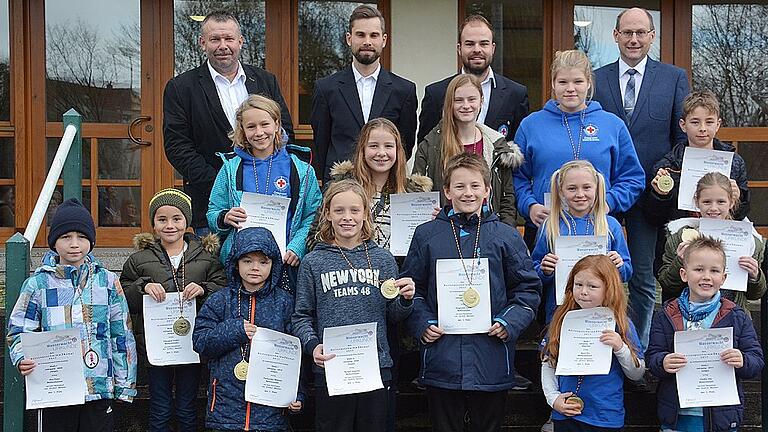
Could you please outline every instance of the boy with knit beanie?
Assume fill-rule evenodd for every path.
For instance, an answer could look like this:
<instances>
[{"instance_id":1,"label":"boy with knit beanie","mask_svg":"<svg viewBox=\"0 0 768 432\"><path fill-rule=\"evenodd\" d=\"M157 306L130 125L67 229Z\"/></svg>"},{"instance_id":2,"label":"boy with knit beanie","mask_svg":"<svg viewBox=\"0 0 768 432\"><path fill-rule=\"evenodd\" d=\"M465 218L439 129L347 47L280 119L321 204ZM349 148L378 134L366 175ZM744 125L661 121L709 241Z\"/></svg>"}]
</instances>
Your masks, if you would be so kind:
<instances>
[{"instance_id":1,"label":"boy with knit beanie","mask_svg":"<svg viewBox=\"0 0 768 432\"><path fill-rule=\"evenodd\" d=\"M146 294L156 302L181 299L185 301L184 306L191 304L190 308L180 306L179 313L187 324L187 329L173 327L173 332L180 337L179 342L191 346L191 310L196 306L187 300L195 299L198 309L208 294L227 284L225 272L216 255L219 243L217 235L208 235L201 239L187 231L192 215L190 196L179 190L171 188L160 191L149 202L149 213L154 233L142 233L134 236L134 245L137 251L130 256L124 265L120 280L125 289L129 307L134 323L139 355L142 363L147 365L150 396L149 431L169 431L174 406L176 406L177 430L198 430L195 404L200 376L200 364L152 365L147 356L144 334L143 303ZM172 390L175 386L175 404Z\"/></svg>"},{"instance_id":2,"label":"boy with knit beanie","mask_svg":"<svg viewBox=\"0 0 768 432\"><path fill-rule=\"evenodd\" d=\"M74 328L80 331L85 381L85 404L42 409L40 414L42 431L113 431L113 400L131 402L136 393L136 348L124 292L116 275L105 268L90 254L95 244L95 227L89 212L77 199L70 199L59 206L51 221L48 242L51 249L43 258L41 266L23 283L19 298L8 319L7 341L9 345L11 361L24 377L34 372L36 364L33 360L24 358L20 334L27 332L41 332Z\"/></svg>"}]
</instances>

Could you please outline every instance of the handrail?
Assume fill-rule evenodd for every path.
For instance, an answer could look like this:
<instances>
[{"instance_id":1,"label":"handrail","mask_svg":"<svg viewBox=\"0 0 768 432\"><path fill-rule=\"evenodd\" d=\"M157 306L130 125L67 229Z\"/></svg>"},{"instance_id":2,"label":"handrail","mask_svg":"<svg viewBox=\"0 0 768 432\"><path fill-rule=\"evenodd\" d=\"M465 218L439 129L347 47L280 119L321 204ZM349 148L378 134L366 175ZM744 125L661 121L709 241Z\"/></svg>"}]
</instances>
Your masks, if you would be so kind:
<instances>
[{"instance_id":1,"label":"handrail","mask_svg":"<svg viewBox=\"0 0 768 432\"><path fill-rule=\"evenodd\" d=\"M53 193L64 166L65 161L68 155L74 139L78 131L76 127L70 124L65 129L64 133L42 189L35 206L23 236L29 241L30 249L33 245L43 221Z\"/></svg>"}]
</instances>

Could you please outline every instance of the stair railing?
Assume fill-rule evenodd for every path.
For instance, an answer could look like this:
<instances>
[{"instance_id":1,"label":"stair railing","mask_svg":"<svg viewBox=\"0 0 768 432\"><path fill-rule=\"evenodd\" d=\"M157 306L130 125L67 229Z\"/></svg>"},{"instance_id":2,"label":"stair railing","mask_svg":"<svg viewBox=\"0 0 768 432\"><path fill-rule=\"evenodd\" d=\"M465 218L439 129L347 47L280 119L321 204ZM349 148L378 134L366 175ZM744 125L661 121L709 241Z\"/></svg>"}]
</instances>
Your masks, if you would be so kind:
<instances>
[{"instance_id":1,"label":"stair railing","mask_svg":"<svg viewBox=\"0 0 768 432\"><path fill-rule=\"evenodd\" d=\"M21 286L30 273L30 253L40 229L58 180L63 171L63 196L65 200L72 198L82 199L82 162L81 115L73 109L69 109L63 116L64 133L42 189L23 235L17 232L6 241L6 261L5 322L3 326L7 330L7 322L19 296ZM9 349L6 342L4 361L4 377L3 432L24 432L24 423L25 401L23 379L19 372L11 363Z\"/></svg>"}]
</instances>

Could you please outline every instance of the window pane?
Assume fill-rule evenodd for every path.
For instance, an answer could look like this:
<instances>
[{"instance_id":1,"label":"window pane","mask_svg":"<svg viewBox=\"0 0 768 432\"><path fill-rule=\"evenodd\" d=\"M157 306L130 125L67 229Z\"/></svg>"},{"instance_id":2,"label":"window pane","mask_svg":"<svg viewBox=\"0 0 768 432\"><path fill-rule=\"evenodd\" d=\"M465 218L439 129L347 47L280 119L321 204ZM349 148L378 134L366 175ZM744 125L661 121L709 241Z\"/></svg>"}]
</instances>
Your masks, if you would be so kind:
<instances>
[{"instance_id":1,"label":"window pane","mask_svg":"<svg viewBox=\"0 0 768 432\"><path fill-rule=\"evenodd\" d=\"M0 227L15 227L15 186L0 186Z\"/></svg>"},{"instance_id":2,"label":"window pane","mask_svg":"<svg viewBox=\"0 0 768 432\"><path fill-rule=\"evenodd\" d=\"M83 122L103 122L126 123L140 113L140 49L139 0L72 0L64 2L57 0L47 0L45 5L46 35L46 97L48 121L61 121L62 114L73 107L83 116Z\"/></svg>"},{"instance_id":3,"label":"window pane","mask_svg":"<svg viewBox=\"0 0 768 432\"><path fill-rule=\"evenodd\" d=\"M0 137L0 178L5 179L11 179L15 178L14 165L15 158L14 143L14 138L8 137Z\"/></svg>"},{"instance_id":4,"label":"window pane","mask_svg":"<svg viewBox=\"0 0 768 432\"><path fill-rule=\"evenodd\" d=\"M54 190L46 214L46 225L50 226L53 217L58 207L63 201L63 186L57 186ZM90 187L82 187L82 202L86 209L93 214L91 207Z\"/></svg>"},{"instance_id":5,"label":"window pane","mask_svg":"<svg viewBox=\"0 0 768 432\"><path fill-rule=\"evenodd\" d=\"M174 0L174 37L175 59L175 75L200 66L205 60L205 56L200 46L199 41L202 21L208 12L219 10L226 10L231 12L238 18L244 39L244 44L241 51L240 58L243 63L264 68L266 51L265 38L265 27L266 17L264 0L226 1Z\"/></svg>"},{"instance_id":6,"label":"window pane","mask_svg":"<svg viewBox=\"0 0 768 432\"><path fill-rule=\"evenodd\" d=\"M499 72L503 75L524 85L528 88L529 101L531 110L538 110L542 105L541 95L543 38L543 1L509 0L503 1L481 1L467 2L466 14L480 13L488 19L494 27L496 48L492 66L493 70Z\"/></svg>"},{"instance_id":7,"label":"window pane","mask_svg":"<svg viewBox=\"0 0 768 432\"><path fill-rule=\"evenodd\" d=\"M299 89L299 124L309 124L311 112L311 102L315 81L330 75L351 64L351 54L345 38L349 23L349 16L356 7L362 4L369 4L375 6L377 2L315 1L299 1L298 9Z\"/></svg>"},{"instance_id":8,"label":"window pane","mask_svg":"<svg viewBox=\"0 0 768 432\"><path fill-rule=\"evenodd\" d=\"M619 59L619 50L613 36L613 31L616 25L616 18L618 14L627 8L627 3L623 1L601 1L597 2L578 2L574 7L574 46L588 54L594 70ZM660 60L660 43L662 35L660 25L660 1L646 1L632 6L647 8L653 18L656 36L648 55L655 60Z\"/></svg>"},{"instance_id":9,"label":"window pane","mask_svg":"<svg viewBox=\"0 0 768 432\"><path fill-rule=\"evenodd\" d=\"M90 178L90 138L86 139L82 139L82 177L86 179ZM61 138L47 138L47 151L46 174L50 169L51 165L57 151Z\"/></svg>"},{"instance_id":10,"label":"window pane","mask_svg":"<svg viewBox=\"0 0 768 432\"><path fill-rule=\"evenodd\" d=\"M692 32L692 69L693 85L695 89L709 89L715 92L720 101L723 126L732 127L742 127L746 126L761 127L768 126L768 43L768 2L762 1L761 4L717 4L693 5Z\"/></svg>"},{"instance_id":11,"label":"window pane","mask_svg":"<svg viewBox=\"0 0 768 432\"><path fill-rule=\"evenodd\" d=\"M140 199L141 191L141 187L118 187L109 186L98 188L99 226L140 227L141 217Z\"/></svg>"},{"instance_id":12,"label":"window pane","mask_svg":"<svg viewBox=\"0 0 768 432\"><path fill-rule=\"evenodd\" d=\"M0 121L10 121L10 69L10 45L9 38L10 34L8 1L0 1L0 30L0 59Z\"/></svg>"},{"instance_id":13,"label":"window pane","mask_svg":"<svg viewBox=\"0 0 768 432\"><path fill-rule=\"evenodd\" d=\"M768 142L740 142L738 145L738 152L745 161L747 168L747 178L751 181L768 181Z\"/></svg>"},{"instance_id":14,"label":"window pane","mask_svg":"<svg viewBox=\"0 0 768 432\"><path fill-rule=\"evenodd\" d=\"M756 226L764 226L768 225L768 188L750 188L750 209L748 217Z\"/></svg>"},{"instance_id":15,"label":"window pane","mask_svg":"<svg viewBox=\"0 0 768 432\"><path fill-rule=\"evenodd\" d=\"M141 148L129 139L108 139L100 138L98 141L98 179L138 179L141 171Z\"/></svg>"}]
</instances>

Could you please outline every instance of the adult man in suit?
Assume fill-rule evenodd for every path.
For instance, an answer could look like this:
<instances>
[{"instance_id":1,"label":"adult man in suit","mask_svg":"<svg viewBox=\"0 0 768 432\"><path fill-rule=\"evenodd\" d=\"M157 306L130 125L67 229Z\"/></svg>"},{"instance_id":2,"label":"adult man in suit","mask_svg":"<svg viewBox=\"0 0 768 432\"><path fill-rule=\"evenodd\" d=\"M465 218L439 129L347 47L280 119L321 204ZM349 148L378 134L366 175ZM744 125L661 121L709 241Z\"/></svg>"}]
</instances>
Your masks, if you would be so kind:
<instances>
[{"instance_id":1,"label":"adult man in suit","mask_svg":"<svg viewBox=\"0 0 768 432\"><path fill-rule=\"evenodd\" d=\"M170 80L165 87L163 103L164 114L163 127L165 152L169 161L184 179L184 188L192 200L192 226L198 234L208 233L206 214L210 192L222 162L215 152L231 152L232 144L228 134L234 129L236 109L250 94L261 94L274 100L280 104L282 126L292 142L293 138L292 121L275 76L259 67L240 64L239 54L244 41L237 18L227 12L217 11L209 14L202 23L200 44L208 59L205 63Z\"/></svg>"},{"instance_id":2,"label":"adult man in suit","mask_svg":"<svg viewBox=\"0 0 768 432\"><path fill-rule=\"evenodd\" d=\"M493 71L491 65L495 50L494 33L491 23L482 15L472 15L466 18L459 29L457 51L463 66L461 72L475 75L482 81L483 103L477 122L483 123L506 136L511 141L521 121L529 112L528 96L526 87ZM422 141L427 134L437 125L441 118L446 90L449 82L457 75L453 75L426 87L422 102L419 123L418 142Z\"/></svg>"},{"instance_id":3,"label":"adult man in suit","mask_svg":"<svg viewBox=\"0 0 768 432\"><path fill-rule=\"evenodd\" d=\"M617 115L626 122L642 166L646 172L646 185L654 175L651 171L654 164L666 154L678 140L685 139L685 135L678 125L682 112L682 101L689 92L689 84L685 70L650 59L648 53L655 38L653 18L647 10L634 8L620 12L613 34L620 51L620 59L595 71L595 87L594 100L598 101L604 109ZM639 207L635 205L625 214L625 223L634 273L629 283L630 299L630 316L636 326L643 348L647 346L655 299L655 281L653 271L654 252L659 229L646 221Z\"/></svg>"},{"instance_id":4,"label":"adult man in suit","mask_svg":"<svg viewBox=\"0 0 768 432\"><path fill-rule=\"evenodd\" d=\"M409 154L414 144L416 128L416 89L415 84L384 69L380 63L380 56L387 40L383 15L374 7L362 4L352 12L349 21L349 30L345 37L353 55L352 65L316 82L312 102L311 123L313 130L317 167L322 173L324 182L329 179L330 170L334 163L350 159L361 128L369 120L381 117L389 119L398 127L406 153Z\"/></svg>"}]
</instances>

